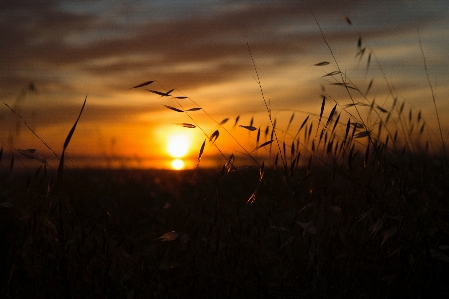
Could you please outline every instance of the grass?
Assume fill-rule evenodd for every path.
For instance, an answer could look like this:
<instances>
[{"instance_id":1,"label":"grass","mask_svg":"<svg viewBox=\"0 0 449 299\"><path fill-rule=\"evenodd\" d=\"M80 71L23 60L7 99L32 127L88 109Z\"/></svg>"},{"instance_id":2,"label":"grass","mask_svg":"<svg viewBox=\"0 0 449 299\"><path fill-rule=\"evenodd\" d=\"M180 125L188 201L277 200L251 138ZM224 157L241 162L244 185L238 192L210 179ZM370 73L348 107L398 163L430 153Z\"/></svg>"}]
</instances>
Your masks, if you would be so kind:
<instances>
[{"instance_id":1,"label":"grass","mask_svg":"<svg viewBox=\"0 0 449 299\"><path fill-rule=\"evenodd\" d=\"M448 296L449 254L448 161L442 136L438 141L426 140L427 127L422 113L401 102L386 78L384 82L390 96L384 103L378 103L368 98L373 79L362 89L342 73L336 60L317 62L317 67L333 66L338 68L322 76L326 83L344 89L348 103L339 103L324 89L318 114L309 113L296 127L293 110L286 128L278 128L269 103L265 100L255 61L248 46L269 122L265 131L255 123L240 125L238 116L233 124L254 134L258 151L248 151L242 145L238 154L226 156L217 141L225 134L231 135L239 146L227 120L219 122L209 117L219 128L209 134L195 120L194 111L206 110L189 98L171 96L172 92L148 91L163 97L174 97L180 107L166 106L170 113L187 113L193 123L181 123L186 129L201 129L206 139L199 151L197 169L177 172L149 170L79 170L66 167L63 157L82 115L84 105L64 144L58 170L50 172L43 163L36 171L21 174L14 169L14 161L26 157L43 162L31 151L14 151L10 157L3 156L0 175L1 192L1 294L10 298L379 298L442 298ZM201 161L206 143L214 145L223 155L223 166L218 169L201 169ZM375 54L358 40L358 59L365 59L368 70L371 61L376 62ZM252 160L253 167L238 167L236 161L242 157ZM180 100L191 100L196 108L184 110ZM132 88L148 87L154 81L147 81ZM435 108L438 113L435 97L432 92Z\"/></svg>"}]
</instances>

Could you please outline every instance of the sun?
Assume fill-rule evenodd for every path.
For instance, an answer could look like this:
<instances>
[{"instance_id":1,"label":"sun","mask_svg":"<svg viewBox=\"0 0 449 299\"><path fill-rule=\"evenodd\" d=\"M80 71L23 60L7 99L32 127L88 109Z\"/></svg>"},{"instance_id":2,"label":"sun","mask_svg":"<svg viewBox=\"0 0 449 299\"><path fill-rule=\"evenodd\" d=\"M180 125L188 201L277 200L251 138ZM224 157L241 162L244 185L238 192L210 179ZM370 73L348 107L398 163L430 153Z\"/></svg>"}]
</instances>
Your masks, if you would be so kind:
<instances>
[{"instance_id":1,"label":"sun","mask_svg":"<svg viewBox=\"0 0 449 299\"><path fill-rule=\"evenodd\" d=\"M179 158L183 157L188 153L190 146L190 139L187 135L181 134L177 134L169 137L167 141L167 150L170 155L175 158Z\"/></svg>"}]
</instances>

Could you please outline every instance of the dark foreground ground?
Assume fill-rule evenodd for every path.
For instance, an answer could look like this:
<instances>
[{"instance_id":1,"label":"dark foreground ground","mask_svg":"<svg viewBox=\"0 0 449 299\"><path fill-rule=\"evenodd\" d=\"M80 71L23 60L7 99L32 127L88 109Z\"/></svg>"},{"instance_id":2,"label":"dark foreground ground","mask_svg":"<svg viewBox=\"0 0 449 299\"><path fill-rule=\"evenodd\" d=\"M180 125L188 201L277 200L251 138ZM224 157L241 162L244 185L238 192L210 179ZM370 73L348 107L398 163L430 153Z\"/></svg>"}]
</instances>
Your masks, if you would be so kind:
<instances>
[{"instance_id":1,"label":"dark foreground ground","mask_svg":"<svg viewBox=\"0 0 449 299\"><path fill-rule=\"evenodd\" d=\"M323 167L312 170L280 171L266 170L261 181L259 168L229 172L213 170L184 171L118 170L89 170L65 171L62 185L58 191L57 178L41 169L20 175L6 168L1 171L0 238L1 298L281 298L443 298L449 296L449 220L447 179L441 176L442 172L421 168L404 172L386 166L382 173L374 168L369 172L335 167L330 169Z\"/></svg>"}]
</instances>

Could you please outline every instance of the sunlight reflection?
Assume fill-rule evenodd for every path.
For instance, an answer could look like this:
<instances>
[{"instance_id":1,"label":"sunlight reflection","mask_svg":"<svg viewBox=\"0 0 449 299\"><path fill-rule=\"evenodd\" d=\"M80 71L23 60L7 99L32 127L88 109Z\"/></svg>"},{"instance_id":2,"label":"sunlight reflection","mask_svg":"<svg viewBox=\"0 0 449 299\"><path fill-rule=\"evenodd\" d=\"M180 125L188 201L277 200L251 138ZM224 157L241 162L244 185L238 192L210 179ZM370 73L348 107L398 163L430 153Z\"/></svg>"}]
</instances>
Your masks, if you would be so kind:
<instances>
[{"instance_id":1,"label":"sunlight reflection","mask_svg":"<svg viewBox=\"0 0 449 299\"><path fill-rule=\"evenodd\" d=\"M185 164L183 160L181 159L174 159L171 163L171 167L175 170L180 170L184 169Z\"/></svg>"}]
</instances>

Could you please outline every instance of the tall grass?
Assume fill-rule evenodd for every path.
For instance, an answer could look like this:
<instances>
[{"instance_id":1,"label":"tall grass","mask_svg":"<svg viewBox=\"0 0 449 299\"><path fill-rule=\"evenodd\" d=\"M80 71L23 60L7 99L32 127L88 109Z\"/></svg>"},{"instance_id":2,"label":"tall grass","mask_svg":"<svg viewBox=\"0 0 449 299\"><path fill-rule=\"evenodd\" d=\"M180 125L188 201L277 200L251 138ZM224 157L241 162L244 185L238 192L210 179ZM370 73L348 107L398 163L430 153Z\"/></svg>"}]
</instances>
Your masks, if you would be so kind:
<instances>
[{"instance_id":1,"label":"tall grass","mask_svg":"<svg viewBox=\"0 0 449 299\"><path fill-rule=\"evenodd\" d=\"M324 79L347 93L346 103L337 102L329 91L323 90L319 112L303 115L296 125L297 114L292 111L286 128L278 128L269 103L265 98L255 59L248 44L248 50L269 124L245 123L216 120L191 98L171 95L177 90L161 91L149 89L151 93L164 97L172 97L180 107L167 106L167 113L186 113L192 122L179 124L187 129L202 130L205 140L198 149L198 165L196 169L182 172L129 170L78 170L65 167L64 154L81 115L84 105L64 144L58 170L52 175L33 151L18 151L2 169L1 183L3 191L1 203L2 239L2 295L12 298L184 298L440 298L448 296L449 250L448 164L443 138L437 142L426 139L428 130L423 114L400 100L388 80L384 78L389 97L380 104L368 97L375 78L360 85L342 73L337 60L316 62L316 68L335 67L325 72ZM43 165L34 172L24 176L14 175L14 159L24 156L40 161ZM222 168L209 170L200 167L207 144L216 147L222 157ZM254 150L247 149L233 134L231 126L250 132L257 144ZM357 59L365 59L367 70L372 62L378 63L375 54L359 40L357 44ZM196 120L194 112L203 110L218 129L208 133ZM237 152L227 155L219 141L227 133L240 147ZM238 159L251 160L251 167L240 167ZM155 81L150 80L132 88L146 88ZM184 101L191 101L195 108L184 109ZM323 40L334 55L322 31ZM432 91L432 98L437 112L436 99Z\"/></svg>"}]
</instances>

